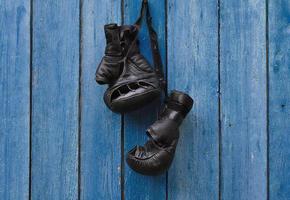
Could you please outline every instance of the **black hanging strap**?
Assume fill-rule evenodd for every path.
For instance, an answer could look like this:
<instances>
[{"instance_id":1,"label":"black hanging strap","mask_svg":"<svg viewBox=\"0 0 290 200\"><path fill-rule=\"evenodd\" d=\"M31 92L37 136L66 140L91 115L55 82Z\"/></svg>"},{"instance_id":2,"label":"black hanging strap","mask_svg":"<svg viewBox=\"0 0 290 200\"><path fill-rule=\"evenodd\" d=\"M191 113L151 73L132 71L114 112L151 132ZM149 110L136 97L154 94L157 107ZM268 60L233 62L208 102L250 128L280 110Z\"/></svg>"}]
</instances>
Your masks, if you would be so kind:
<instances>
[{"instance_id":1,"label":"black hanging strap","mask_svg":"<svg viewBox=\"0 0 290 200\"><path fill-rule=\"evenodd\" d=\"M157 34L154 29L152 25L152 16L151 18L148 2L148 0L143 0L142 2L142 6L139 18L137 20L135 23L135 27L136 26L140 29L142 22L143 17L146 15L146 19L147 25L149 31L149 35L150 39L151 49L154 65L155 71L160 81L161 85L161 86L165 91L166 89L166 82L164 77L162 61L158 45L158 39Z\"/></svg>"}]
</instances>

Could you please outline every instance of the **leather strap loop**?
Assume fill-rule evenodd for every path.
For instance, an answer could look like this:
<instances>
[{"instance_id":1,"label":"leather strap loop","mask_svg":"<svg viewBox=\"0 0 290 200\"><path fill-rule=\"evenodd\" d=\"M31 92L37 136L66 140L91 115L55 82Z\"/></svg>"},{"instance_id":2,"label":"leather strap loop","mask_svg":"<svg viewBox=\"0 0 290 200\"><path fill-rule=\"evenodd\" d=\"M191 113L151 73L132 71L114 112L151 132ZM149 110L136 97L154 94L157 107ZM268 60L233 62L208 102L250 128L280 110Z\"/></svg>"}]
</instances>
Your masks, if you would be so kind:
<instances>
[{"instance_id":1,"label":"leather strap loop","mask_svg":"<svg viewBox=\"0 0 290 200\"><path fill-rule=\"evenodd\" d=\"M150 41L152 56L154 64L154 68L157 75L159 79L161 87L165 92L166 95L166 81L164 76L163 69L162 61L159 49L158 43L158 39L157 34L152 25L152 19L149 8L148 1L149 0L143 0L142 3L141 12L140 10L140 15L135 23L135 25L139 30L143 22L142 21L143 18L146 14L146 19L147 25L149 32Z\"/></svg>"}]
</instances>

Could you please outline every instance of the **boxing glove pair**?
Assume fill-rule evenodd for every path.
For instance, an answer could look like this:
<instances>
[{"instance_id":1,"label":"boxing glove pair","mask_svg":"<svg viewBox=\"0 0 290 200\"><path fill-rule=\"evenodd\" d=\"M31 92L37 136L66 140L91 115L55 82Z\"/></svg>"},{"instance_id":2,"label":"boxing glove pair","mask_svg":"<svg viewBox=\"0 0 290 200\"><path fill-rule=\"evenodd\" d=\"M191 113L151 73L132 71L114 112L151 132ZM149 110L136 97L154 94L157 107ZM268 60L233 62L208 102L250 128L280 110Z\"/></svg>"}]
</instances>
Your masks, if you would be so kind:
<instances>
[{"instance_id":1,"label":"boxing glove pair","mask_svg":"<svg viewBox=\"0 0 290 200\"><path fill-rule=\"evenodd\" d=\"M96 81L100 84L107 84L109 86L104 95L104 101L110 110L115 112L122 113L137 109L159 97L163 89L165 92L165 84L160 53L158 48L157 35L152 26L151 18L147 1L143 0L140 16L134 25L127 25L119 26L116 24L109 24L105 25L106 46L105 53L96 71ZM191 110L193 103L191 97L184 93L178 91L174 91L166 99L158 120L154 124L148 128L147 133L149 140L144 146L137 146L127 153L126 160L129 166L137 172L147 175L157 175L167 170L172 162L179 137L179 127L189 111ZM148 62L140 52L139 46L138 35L142 20L145 15L150 38L151 47L154 66L154 71L151 67Z\"/></svg>"}]
</instances>

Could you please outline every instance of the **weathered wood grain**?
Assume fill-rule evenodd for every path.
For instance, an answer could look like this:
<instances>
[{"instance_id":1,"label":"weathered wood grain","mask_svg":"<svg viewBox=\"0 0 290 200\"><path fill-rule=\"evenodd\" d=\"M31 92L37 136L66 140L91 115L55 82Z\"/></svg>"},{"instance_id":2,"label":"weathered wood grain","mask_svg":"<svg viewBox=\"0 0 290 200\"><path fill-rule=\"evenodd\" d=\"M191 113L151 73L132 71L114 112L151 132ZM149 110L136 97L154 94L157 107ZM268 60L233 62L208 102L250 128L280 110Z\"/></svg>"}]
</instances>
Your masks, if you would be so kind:
<instances>
[{"instance_id":1,"label":"weathered wood grain","mask_svg":"<svg viewBox=\"0 0 290 200\"><path fill-rule=\"evenodd\" d=\"M121 23L121 0L103 0L99 1L89 0L84 0L82 8L82 63L81 67L82 71L81 80L81 104L82 108L81 123L81 199L113 199L121 199L121 116L113 113L107 108L103 100L103 95L107 86L103 86L97 85L94 79L96 68L104 54L105 46L105 36L103 26L108 23Z\"/></svg>"},{"instance_id":2,"label":"weathered wood grain","mask_svg":"<svg viewBox=\"0 0 290 200\"><path fill-rule=\"evenodd\" d=\"M290 199L290 136L289 138L290 131L290 2L287 0L271 0L269 3L268 17L269 21L269 148L269 168L270 172L269 183L269 187L270 199L281 200Z\"/></svg>"},{"instance_id":3,"label":"weathered wood grain","mask_svg":"<svg viewBox=\"0 0 290 200\"><path fill-rule=\"evenodd\" d=\"M267 178L266 174L267 164L267 148L266 144L267 136L267 125L266 70L266 12L266 8L265 1L248 1L241 0L231 1L221 0L220 15L220 46L221 100L221 141L222 149L221 156L222 160L221 167L221 198L226 200L253 199L266 199L267 195Z\"/></svg>"},{"instance_id":4,"label":"weathered wood grain","mask_svg":"<svg viewBox=\"0 0 290 200\"><path fill-rule=\"evenodd\" d=\"M126 199L165 199L166 195L166 179L165 174L160 176L155 177L143 176L132 171L126 163L125 165L124 182L124 195ZM126 153L133 148L136 144L143 145L148 139L145 133L146 129L157 119L157 111L159 108L159 102L155 100L155 102L137 111L125 115L124 120L124 152ZM158 41L164 65L165 63L165 0L150 0L149 3L151 14L153 18L153 25L158 35ZM125 24L133 24L137 18L138 18L141 6L141 0L124 0L124 18ZM139 37L140 41L140 47L142 52L149 61L152 61L149 36L146 26L146 22L144 21Z\"/></svg>"},{"instance_id":5,"label":"weathered wood grain","mask_svg":"<svg viewBox=\"0 0 290 200\"><path fill-rule=\"evenodd\" d=\"M219 116L218 111L218 22L217 1L212 1L208 0L204 1L194 0L180 2L176 0L168 0L168 75L169 91L175 89L183 91L189 94L195 101L192 111L189 113L180 130L181 134L174 161L172 166L168 173L168 199L180 200L199 199L218 199L218 172L219 168L218 147L218 120Z\"/></svg>"},{"instance_id":6,"label":"weathered wood grain","mask_svg":"<svg viewBox=\"0 0 290 200\"><path fill-rule=\"evenodd\" d=\"M22 0L8 1L10 0L2 0L0 3L0 199L10 200L19 199L28 199L29 191L29 135L30 126L29 124L30 114L29 107L30 91L29 87L30 83L30 11L30 2Z\"/></svg>"},{"instance_id":7,"label":"weathered wood grain","mask_svg":"<svg viewBox=\"0 0 290 200\"><path fill-rule=\"evenodd\" d=\"M33 2L33 60L32 123L32 199L77 199L78 195L78 133L79 129L78 124L79 90L79 0L73 0L69 1L63 0L56 1L52 0L43 1L37 0Z\"/></svg>"},{"instance_id":8,"label":"weathered wood grain","mask_svg":"<svg viewBox=\"0 0 290 200\"><path fill-rule=\"evenodd\" d=\"M281 200L288 199L290 195L290 150L290 66L290 3L286 0L270 0L266 1L248 0L227 1L223 0L191 0L187 1L169 0L149 0L154 27L157 31L164 65L168 62L168 91L175 89L189 93L195 101L193 109L181 127L181 135L173 164L168 173L157 177L142 176L132 171L125 162L122 152L127 153L135 144L144 144L147 139L145 129L156 120L159 104L158 100L138 111L124 115L123 126L121 116L110 111L103 102L103 96L106 86L100 86L95 83L94 76L97 65L104 53L105 43L103 24L114 22L121 23L123 16L125 24L132 24L138 16L142 0L75 0L67 1L15 0L11 1L4 0L0 2L0 199L29 199L29 183L31 187L31 199L106 199L168 199L177 200L200 199L249 200L266 199L269 191L269 199ZM152 63L148 33L144 23L140 36L141 50ZM31 166L30 165L30 127L32 133ZM30 56L32 56L32 77L30 77ZM267 148L269 155L269 170L267 174ZM267 67L267 29L268 33L268 70ZM30 13L32 17L32 33L30 33ZM30 53L30 41L31 35L33 47ZM32 93L30 93L30 80L32 80ZM28 168L31 167L31 183ZM269 131L267 147L267 126ZM166 44L168 53L166 61ZM31 1L34 5L31 12ZM166 26L168 37L166 42Z\"/></svg>"}]
</instances>

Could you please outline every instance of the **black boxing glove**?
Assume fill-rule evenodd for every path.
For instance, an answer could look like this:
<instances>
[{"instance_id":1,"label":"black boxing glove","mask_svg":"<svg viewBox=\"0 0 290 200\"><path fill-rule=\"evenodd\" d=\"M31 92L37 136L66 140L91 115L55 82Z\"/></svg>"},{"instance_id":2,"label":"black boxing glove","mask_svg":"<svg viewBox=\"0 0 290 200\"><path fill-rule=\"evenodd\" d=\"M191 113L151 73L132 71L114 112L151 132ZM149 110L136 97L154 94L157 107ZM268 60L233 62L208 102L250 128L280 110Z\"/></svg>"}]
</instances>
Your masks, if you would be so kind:
<instances>
[{"instance_id":1,"label":"black boxing glove","mask_svg":"<svg viewBox=\"0 0 290 200\"><path fill-rule=\"evenodd\" d=\"M161 92L160 82L159 78L156 73L145 58L140 52L139 44L138 35L139 30L137 26L133 25L125 25L120 27L120 35L122 46L123 53L124 57L121 64L120 70L120 74L117 79L111 84L109 86L104 95L104 101L109 108L114 112L123 113L137 109L149 103L160 96Z\"/></svg>"},{"instance_id":2,"label":"black boxing glove","mask_svg":"<svg viewBox=\"0 0 290 200\"><path fill-rule=\"evenodd\" d=\"M104 101L110 110L119 113L123 113L135 110L149 103L160 96L165 87L165 82L162 67L162 61L158 46L158 37L152 25L152 17L151 17L147 0L143 0L140 15L134 25L125 25L119 26L116 24L111 24L105 25L105 32L107 43L105 54L96 72L96 81L100 84L108 84L108 87L104 95ZM146 17L147 27L149 32L151 49L154 66L154 68L152 68L144 56L140 53L138 36L142 23L143 17Z\"/></svg>"},{"instance_id":3,"label":"black boxing glove","mask_svg":"<svg viewBox=\"0 0 290 200\"><path fill-rule=\"evenodd\" d=\"M159 119L152 125L148 128L146 132L150 139L146 143L144 146L135 146L132 150L128 152L126 159L127 162L130 167L137 172L146 175L156 175L166 171L170 166L173 160L176 147L178 142L179 136L179 127L186 116L191 109L193 104L192 98L188 95L184 93L177 91L173 91L168 98L165 104L165 106L159 117Z\"/></svg>"}]
</instances>

